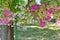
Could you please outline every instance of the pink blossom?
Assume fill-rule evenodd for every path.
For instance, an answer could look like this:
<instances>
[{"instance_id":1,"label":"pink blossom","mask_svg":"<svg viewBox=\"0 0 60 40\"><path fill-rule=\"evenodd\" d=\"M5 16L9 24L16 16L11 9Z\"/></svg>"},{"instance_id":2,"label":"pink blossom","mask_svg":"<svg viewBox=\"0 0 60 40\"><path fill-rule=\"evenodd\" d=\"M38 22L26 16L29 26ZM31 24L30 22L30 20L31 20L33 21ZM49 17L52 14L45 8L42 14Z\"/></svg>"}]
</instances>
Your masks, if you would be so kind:
<instances>
[{"instance_id":1,"label":"pink blossom","mask_svg":"<svg viewBox=\"0 0 60 40\"><path fill-rule=\"evenodd\" d=\"M50 13L51 15L54 11L53 7L51 10L50 6L46 8L46 11Z\"/></svg>"},{"instance_id":2,"label":"pink blossom","mask_svg":"<svg viewBox=\"0 0 60 40\"><path fill-rule=\"evenodd\" d=\"M34 4L30 6L29 7L30 12L34 12L39 10L40 9L40 5L35 3L36 4Z\"/></svg>"},{"instance_id":3,"label":"pink blossom","mask_svg":"<svg viewBox=\"0 0 60 40\"><path fill-rule=\"evenodd\" d=\"M50 10L50 6L49 5L46 9L47 11Z\"/></svg>"},{"instance_id":4,"label":"pink blossom","mask_svg":"<svg viewBox=\"0 0 60 40\"><path fill-rule=\"evenodd\" d=\"M44 27L46 25L46 21L45 23L41 18L39 22L40 26L40 27Z\"/></svg>"},{"instance_id":5,"label":"pink blossom","mask_svg":"<svg viewBox=\"0 0 60 40\"><path fill-rule=\"evenodd\" d=\"M51 17L50 16L46 16L44 19L44 20L49 21L51 20Z\"/></svg>"},{"instance_id":6,"label":"pink blossom","mask_svg":"<svg viewBox=\"0 0 60 40\"><path fill-rule=\"evenodd\" d=\"M7 16L8 16L8 10L5 6L4 8L4 15Z\"/></svg>"},{"instance_id":7,"label":"pink blossom","mask_svg":"<svg viewBox=\"0 0 60 40\"><path fill-rule=\"evenodd\" d=\"M58 25L60 25L60 20L57 20L55 24Z\"/></svg>"},{"instance_id":8,"label":"pink blossom","mask_svg":"<svg viewBox=\"0 0 60 40\"><path fill-rule=\"evenodd\" d=\"M35 10L32 6L29 6L30 13L31 12L35 12L36 8Z\"/></svg>"},{"instance_id":9,"label":"pink blossom","mask_svg":"<svg viewBox=\"0 0 60 40\"><path fill-rule=\"evenodd\" d=\"M0 23L9 23L11 19L9 18L3 18L5 19L0 18Z\"/></svg>"},{"instance_id":10,"label":"pink blossom","mask_svg":"<svg viewBox=\"0 0 60 40\"><path fill-rule=\"evenodd\" d=\"M50 16L50 13L48 12L47 11L46 16Z\"/></svg>"},{"instance_id":11,"label":"pink blossom","mask_svg":"<svg viewBox=\"0 0 60 40\"><path fill-rule=\"evenodd\" d=\"M57 9L57 6L53 6L52 9L55 9L53 10Z\"/></svg>"},{"instance_id":12,"label":"pink blossom","mask_svg":"<svg viewBox=\"0 0 60 40\"><path fill-rule=\"evenodd\" d=\"M4 21L4 23L9 23L11 19L9 18L5 18Z\"/></svg>"},{"instance_id":13,"label":"pink blossom","mask_svg":"<svg viewBox=\"0 0 60 40\"><path fill-rule=\"evenodd\" d=\"M42 4L47 5L47 2L45 1L43 2L42 3Z\"/></svg>"},{"instance_id":14,"label":"pink blossom","mask_svg":"<svg viewBox=\"0 0 60 40\"><path fill-rule=\"evenodd\" d=\"M53 8L52 10L51 8L48 12L51 14L54 12Z\"/></svg>"},{"instance_id":15,"label":"pink blossom","mask_svg":"<svg viewBox=\"0 0 60 40\"><path fill-rule=\"evenodd\" d=\"M60 6L58 6L57 9L60 10Z\"/></svg>"},{"instance_id":16,"label":"pink blossom","mask_svg":"<svg viewBox=\"0 0 60 40\"><path fill-rule=\"evenodd\" d=\"M13 13L9 12L8 8L4 7L4 15L7 16L12 16L10 15Z\"/></svg>"}]
</instances>

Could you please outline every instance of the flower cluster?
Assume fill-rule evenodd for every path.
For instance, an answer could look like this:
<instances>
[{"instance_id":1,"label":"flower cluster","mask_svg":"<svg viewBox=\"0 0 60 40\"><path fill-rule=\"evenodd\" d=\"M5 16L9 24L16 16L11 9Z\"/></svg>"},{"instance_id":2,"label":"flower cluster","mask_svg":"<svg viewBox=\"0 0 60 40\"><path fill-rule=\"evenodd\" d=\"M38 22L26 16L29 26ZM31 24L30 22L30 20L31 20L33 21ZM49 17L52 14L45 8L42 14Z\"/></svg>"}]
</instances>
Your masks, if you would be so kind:
<instances>
[{"instance_id":1,"label":"flower cluster","mask_svg":"<svg viewBox=\"0 0 60 40\"><path fill-rule=\"evenodd\" d=\"M29 7L30 12L32 13L36 13L36 15L34 16L38 17L39 21L40 27L44 27L47 23L47 21L49 21L53 18L50 16L53 16L57 14L59 14L56 16L60 15L59 9L60 11L60 6L54 6L50 7L47 2L42 2L42 5L36 4L36 3L30 6ZM57 12L57 13L56 14L56 12ZM37 15L39 16L36 16Z\"/></svg>"},{"instance_id":2,"label":"flower cluster","mask_svg":"<svg viewBox=\"0 0 60 40\"><path fill-rule=\"evenodd\" d=\"M10 16L12 16L12 11L11 13L7 7L5 7L4 6L3 11L5 17L4 18L0 18L0 24L6 24L10 22L11 20Z\"/></svg>"},{"instance_id":3,"label":"flower cluster","mask_svg":"<svg viewBox=\"0 0 60 40\"><path fill-rule=\"evenodd\" d=\"M30 6L29 7L30 12L34 12L39 10L40 9L40 5L35 3L36 4L34 4Z\"/></svg>"}]
</instances>

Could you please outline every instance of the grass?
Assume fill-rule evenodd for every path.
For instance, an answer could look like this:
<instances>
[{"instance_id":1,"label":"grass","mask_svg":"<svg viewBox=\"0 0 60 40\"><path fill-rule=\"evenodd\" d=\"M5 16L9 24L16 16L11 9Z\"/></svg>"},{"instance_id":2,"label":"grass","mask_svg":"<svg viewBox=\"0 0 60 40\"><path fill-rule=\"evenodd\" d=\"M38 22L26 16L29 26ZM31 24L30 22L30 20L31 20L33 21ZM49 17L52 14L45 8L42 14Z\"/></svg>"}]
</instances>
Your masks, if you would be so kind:
<instances>
[{"instance_id":1,"label":"grass","mask_svg":"<svg viewBox=\"0 0 60 40\"><path fill-rule=\"evenodd\" d=\"M50 26L47 28L40 29L42 28L35 26L31 26L26 30L24 31L18 30L18 40L60 40L60 28L58 28ZM0 31L0 33L1 33L1 32ZM0 36L1 36L1 35L0 34Z\"/></svg>"},{"instance_id":2,"label":"grass","mask_svg":"<svg viewBox=\"0 0 60 40\"><path fill-rule=\"evenodd\" d=\"M29 27L31 28L27 28L29 29L25 31L19 31L19 40L60 40L60 29L54 30L55 28L54 27L46 28L40 29L42 28L33 27L35 28ZM52 28L52 29L51 30L51 28Z\"/></svg>"}]
</instances>

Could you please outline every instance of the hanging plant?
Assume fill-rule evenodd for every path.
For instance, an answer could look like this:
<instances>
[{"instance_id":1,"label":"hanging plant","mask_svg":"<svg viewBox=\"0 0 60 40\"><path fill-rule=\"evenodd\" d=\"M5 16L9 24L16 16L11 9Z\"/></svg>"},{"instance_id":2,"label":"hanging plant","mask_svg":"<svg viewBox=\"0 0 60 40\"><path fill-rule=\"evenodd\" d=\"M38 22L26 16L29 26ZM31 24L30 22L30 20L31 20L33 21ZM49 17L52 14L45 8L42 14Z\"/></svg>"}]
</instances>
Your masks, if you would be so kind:
<instances>
[{"instance_id":1,"label":"hanging plant","mask_svg":"<svg viewBox=\"0 0 60 40\"><path fill-rule=\"evenodd\" d=\"M1 12L0 23L1 24L6 25L4 24L9 24L12 19L11 20L12 16L11 18L12 14L12 12L6 7L4 7L2 11L3 11L3 15ZM4 18L1 18L2 17Z\"/></svg>"}]
</instances>

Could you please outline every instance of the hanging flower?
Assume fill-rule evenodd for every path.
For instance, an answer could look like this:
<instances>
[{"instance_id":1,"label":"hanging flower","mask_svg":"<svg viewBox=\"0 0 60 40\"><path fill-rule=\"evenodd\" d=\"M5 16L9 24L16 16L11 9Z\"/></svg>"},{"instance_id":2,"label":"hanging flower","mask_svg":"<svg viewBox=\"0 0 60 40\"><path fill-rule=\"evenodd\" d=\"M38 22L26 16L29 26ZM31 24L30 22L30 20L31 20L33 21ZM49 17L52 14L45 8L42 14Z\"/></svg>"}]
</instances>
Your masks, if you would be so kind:
<instances>
[{"instance_id":1,"label":"hanging flower","mask_svg":"<svg viewBox=\"0 0 60 40\"><path fill-rule=\"evenodd\" d=\"M53 6L52 9L55 9L53 10L57 9L57 6Z\"/></svg>"},{"instance_id":2,"label":"hanging flower","mask_svg":"<svg viewBox=\"0 0 60 40\"><path fill-rule=\"evenodd\" d=\"M11 18L10 18L12 14L13 13L9 11L7 7L4 7L3 11L4 13L5 18L4 16L4 18L0 18L0 24L4 24L2 25L7 24L11 21Z\"/></svg>"},{"instance_id":3,"label":"hanging flower","mask_svg":"<svg viewBox=\"0 0 60 40\"><path fill-rule=\"evenodd\" d=\"M44 20L49 21L51 20L51 17L50 16L46 16L44 19Z\"/></svg>"},{"instance_id":4,"label":"hanging flower","mask_svg":"<svg viewBox=\"0 0 60 40\"><path fill-rule=\"evenodd\" d=\"M0 24L4 24L5 23L6 24L10 22L12 20L9 18L3 18L5 19L0 18Z\"/></svg>"},{"instance_id":5,"label":"hanging flower","mask_svg":"<svg viewBox=\"0 0 60 40\"><path fill-rule=\"evenodd\" d=\"M45 5L49 4L45 1L43 2L41 3Z\"/></svg>"},{"instance_id":6,"label":"hanging flower","mask_svg":"<svg viewBox=\"0 0 60 40\"><path fill-rule=\"evenodd\" d=\"M40 9L40 5L35 3L36 4L34 4L30 6L29 7L30 12L34 12L39 10Z\"/></svg>"},{"instance_id":7,"label":"hanging flower","mask_svg":"<svg viewBox=\"0 0 60 40\"><path fill-rule=\"evenodd\" d=\"M50 13L48 12L47 11L46 16L50 16Z\"/></svg>"},{"instance_id":8,"label":"hanging flower","mask_svg":"<svg viewBox=\"0 0 60 40\"><path fill-rule=\"evenodd\" d=\"M57 9L60 10L60 6L58 6Z\"/></svg>"},{"instance_id":9,"label":"hanging flower","mask_svg":"<svg viewBox=\"0 0 60 40\"><path fill-rule=\"evenodd\" d=\"M4 23L9 23L11 19L12 18L4 18Z\"/></svg>"},{"instance_id":10,"label":"hanging flower","mask_svg":"<svg viewBox=\"0 0 60 40\"><path fill-rule=\"evenodd\" d=\"M9 11L8 8L4 7L4 8L3 12L4 10L4 15L7 16L11 16L12 12Z\"/></svg>"},{"instance_id":11,"label":"hanging flower","mask_svg":"<svg viewBox=\"0 0 60 40\"><path fill-rule=\"evenodd\" d=\"M54 12L53 8L52 10L51 8L48 12L51 14Z\"/></svg>"},{"instance_id":12,"label":"hanging flower","mask_svg":"<svg viewBox=\"0 0 60 40\"><path fill-rule=\"evenodd\" d=\"M50 10L50 6L49 5L46 9L46 11Z\"/></svg>"},{"instance_id":13,"label":"hanging flower","mask_svg":"<svg viewBox=\"0 0 60 40\"><path fill-rule=\"evenodd\" d=\"M39 21L40 27L44 27L46 25L46 21L45 23L41 18Z\"/></svg>"}]
</instances>

